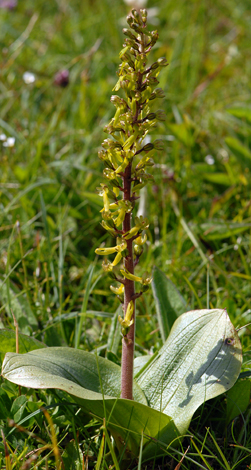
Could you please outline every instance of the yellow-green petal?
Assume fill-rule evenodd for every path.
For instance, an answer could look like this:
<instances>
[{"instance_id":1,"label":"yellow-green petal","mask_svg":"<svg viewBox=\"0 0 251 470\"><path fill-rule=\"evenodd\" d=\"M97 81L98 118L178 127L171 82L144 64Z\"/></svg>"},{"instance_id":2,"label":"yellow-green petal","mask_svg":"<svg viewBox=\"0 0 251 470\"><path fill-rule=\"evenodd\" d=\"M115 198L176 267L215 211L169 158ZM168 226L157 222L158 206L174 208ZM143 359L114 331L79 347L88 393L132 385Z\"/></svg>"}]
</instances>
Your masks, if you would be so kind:
<instances>
[{"instance_id":1,"label":"yellow-green petal","mask_svg":"<svg viewBox=\"0 0 251 470\"><path fill-rule=\"evenodd\" d=\"M116 247L104 248L106 247L97 248L95 251L96 254L101 255L107 255L115 253L117 251L116 248L118 247L114 246Z\"/></svg>"},{"instance_id":2,"label":"yellow-green petal","mask_svg":"<svg viewBox=\"0 0 251 470\"><path fill-rule=\"evenodd\" d=\"M129 271L124 269L121 269L120 271L125 278L136 282L141 282L142 280L142 278L134 275L134 274L129 273Z\"/></svg>"}]
</instances>

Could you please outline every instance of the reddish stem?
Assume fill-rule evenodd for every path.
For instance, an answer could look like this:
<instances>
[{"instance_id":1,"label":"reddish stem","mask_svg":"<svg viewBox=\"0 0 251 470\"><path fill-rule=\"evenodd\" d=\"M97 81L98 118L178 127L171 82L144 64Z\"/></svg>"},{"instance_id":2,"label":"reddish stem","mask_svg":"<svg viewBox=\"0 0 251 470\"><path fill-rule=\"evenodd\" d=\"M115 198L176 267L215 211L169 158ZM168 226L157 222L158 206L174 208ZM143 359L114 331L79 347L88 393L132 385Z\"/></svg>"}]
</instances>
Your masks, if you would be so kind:
<instances>
[{"instance_id":1,"label":"reddish stem","mask_svg":"<svg viewBox=\"0 0 251 470\"><path fill-rule=\"evenodd\" d=\"M125 278L124 285L124 313L126 313L128 304L132 300L134 305L133 322L127 335L122 340L122 362L121 367L122 371L121 376L121 398L133 400L133 369L135 340L135 323L136 319L135 310L136 307L135 302L135 298L134 281ZM132 166L131 162L126 168L123 175L123 184L124 200L132 201L135 200L135 195L131 195L132 173ZM134 237L126 241L128 253L124 261L124 267L132 274L134 274L133 243ZM124 233L129 231L131 228L131 213L127 213L123 223L123 229ZM135 115L133 119L133 123L137 122L141 111L141 107L138 101L136 101L136 108ZM143 74L139 72L137 80L137 89L140 90L142 83ZM145 39L142 33L140 49L143 54L144 48Z\"/></svg>"},{"instance_id":2,"label":"reddish stem","mask_svg":"<svg viewBox=\"0 0 251 470\"><path fill-rule=\"evenodd\" d=\"M128 334L122 339L122 364L121 387L121 397L133 400L133 369L134 353L135 331L135 299L134 302L134 312L133 317L134 321L129 330ZM128 304L132 299L135 293L134 290L134 281L125 278L124 283L124 312L126 312ZM131 164L129 164L125 170L125 173L123 178L124 188L123 186L124 194L124 200L131 200ZM127 246L128 254L124 262L124 266L132 275L134 272L133 247L132 238L127 241ZM123 227L124 232L128 232L131 228L131 214L127 213L124 220Z\"/></svg>"}]
</instances>

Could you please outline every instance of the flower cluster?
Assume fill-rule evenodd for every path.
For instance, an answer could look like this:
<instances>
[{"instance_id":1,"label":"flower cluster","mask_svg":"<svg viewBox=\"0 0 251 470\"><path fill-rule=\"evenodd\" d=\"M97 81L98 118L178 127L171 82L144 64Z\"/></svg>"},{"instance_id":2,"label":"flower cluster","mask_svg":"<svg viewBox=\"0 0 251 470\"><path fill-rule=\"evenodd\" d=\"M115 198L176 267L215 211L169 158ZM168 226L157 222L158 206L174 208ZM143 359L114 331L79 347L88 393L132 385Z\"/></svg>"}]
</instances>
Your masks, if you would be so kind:
<instances>
[{"instance_id":1,"label":"flower cluster","mask_svg":"<svg viewBox=\"0 0 251 470\"><path fill-rule=\"evenodd\" d=\"M99 248L95 250L97 254L106 256L111 254L115 255L113 262L105 260L102 267L114 279L120 283L119 288L111 286L111 290L122 300L126 280L141 282L140 294L134 295L134 299L147 289L151 280L150 276L146 274L140 277L134 275L134 267L138 262L143 250L143 246L148 238L144 232L148 229L149 224L147 219L142 217L135 217L132 227L132 214L140 189L154 179L148 170L154 163L152 158L156 149L159 150L163 149L163 143L159 140L147 143L145 139L151 129L156 126L157 122L165 120L165 114L162 110L152 111L152 105L156 99L164 97L163 89L158 88L158 75L161 69L167 65L166 58L160 58L150 66L147 66L147 58L158 37L157 31L149 31L146 26L147 18L147 13L144 9L139 12L135 8L127 18L129 28L122 31L126 37L120 56L122 62L119 67L118 76L118 81L114 88L115 93L122 88L125 95L125 99L115 95L110 98L116 109L114 117L104 129L111 136L103 141L102 145L103 149L99 153L99 158L104 162L105 168L103 173L106 180L106 184L101 184L97 191L103 199L102 224L112 237L117 239L115 247L109 248ZM121 278L115 274L114 268L124 259L124 267L120 270ZM127 328L131 322L132 308L130 304L126 319L127 325L121 325ZM133 263L126 262L133 259Z\"/></svg>"}]
</instances>

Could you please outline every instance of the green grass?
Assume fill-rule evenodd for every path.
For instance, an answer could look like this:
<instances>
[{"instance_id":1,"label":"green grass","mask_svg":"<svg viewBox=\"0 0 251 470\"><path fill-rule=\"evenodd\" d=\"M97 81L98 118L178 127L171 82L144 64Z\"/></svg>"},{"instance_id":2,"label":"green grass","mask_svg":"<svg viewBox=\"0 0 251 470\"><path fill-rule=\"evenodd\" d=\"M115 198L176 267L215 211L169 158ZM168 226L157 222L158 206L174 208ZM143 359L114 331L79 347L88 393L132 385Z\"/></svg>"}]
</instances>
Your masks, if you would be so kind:
<instances>
[{"instance_id":1,"label":"green grass","mask_svg":"<svg viewBox=\"0 0 251 470\"><path fill-rule=\"evenodd\" d=\"M5 287L1 289L0 328L14 328L12 310L17 318L20 332L31 335L51 346L60 345L77 346L120 361L120 342L113 316L119 305L109 290L109 281L93 251L104 241L110 242L100 224L102 201L95 192L102 179L103 166L96 156L104 136L103 128L115 111L110 101L123 40L122 30L128 10L124 3L110 0L34 2L20 2L13 11L0 9L0 46L2 53L0 84L0 133L16 139L12 149L1 145L0 192L0 275ZM192 309L211 307L226 308L236 329L251 322L251 216L250 193L251 150L250 29L251 9L249 1L225 0L209 1L151 1L158 10L154 19L160 36L159 47L154 50L152 60L165 55L170 65L160 75L160 85L167 95L163 105L168 117L154 136L165 140L166 150L160 154L154 172L155 182L145 196L145 208L151 224L151 240L138 269L138 274L156 265L172 279ZM23 390L20 398L17 387L2 380L0 392L0 425L9 447L11 467L5 457L4 443L0 442L1 468L32 469L62 468L55 448L59 450L66 469L83 469L83 452L85 466L107 469L109 464L123 466L119 457L112 454L108 432L87 418L62 392ZM128 462L128 468L175 468L190 444L181 468L243 469L251 468L251 444L250 408L227 425L226 395L205 404L192 420L189 437L184 438L182 450L168 449L165 458L157 462ZM137 302L136 354L140 355L158 350L161 344L153 298L151 291ZM243 371L250 370L250 326L239 330L244 352ZM63 69L69 69L69 85L64 88L54 85L54 74ZM27 70L35 75L35 83L26 85L22 77ZM47 407L56 431L54 441L50 422L40 407ZM24 428L12 428L7 420L8 416ZM244 109L243 113L232 112L232 108Z\"/></svg>"}]
</instances>

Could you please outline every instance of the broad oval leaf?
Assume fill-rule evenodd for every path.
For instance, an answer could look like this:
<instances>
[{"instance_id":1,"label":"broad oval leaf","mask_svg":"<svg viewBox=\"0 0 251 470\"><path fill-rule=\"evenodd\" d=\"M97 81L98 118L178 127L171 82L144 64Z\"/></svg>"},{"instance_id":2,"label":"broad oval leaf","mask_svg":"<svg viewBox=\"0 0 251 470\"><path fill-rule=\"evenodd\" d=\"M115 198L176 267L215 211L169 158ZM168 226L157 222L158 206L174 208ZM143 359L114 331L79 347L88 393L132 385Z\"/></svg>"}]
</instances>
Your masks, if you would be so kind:
<instances>
[{"instance_id":1,"label":"broad oval leaf","mask_svg":"<svg viewBox=\"0 0 251 470\"><path fill-rule=\"evenodd\" d=\"M215 309L213 310L200 310L187 312L179 317L174 324L169 337L157 356L142 371L137 380L145 394L151 407L172 416L181 435L185 432L195 411L204 401L217 396L232 387L238 376L241 368L242 358L241 345L236 331L231 323L226 310Z\"/></svg>"},{"instance_id":2,"label":"broad oval leaf","mask_svg":"<svg viewBox=\"0 0 251 470\"><path fill-rule=\"evenodd\" d=\"M161 452L161 447L176 441L186 432L193 414L203 402L218 395L227 390L234 384L241 368L241 348L239 338L225 310L215 309L188 312L180 316L174 324L169 337L157 356L151 359L138 375L137 383L134 383L134 397L136 401L118 399L120 392L120 367L105 359L86 352L67 348L49 348L38 350L22 355L8 353L4 359L2 375L12 382L32 388L57 388L68 392L85 411L101 420L105 417L107 426L112 433L118 447L123 447L126 440L128 449L136 455L140 445L142 430L144 435L144 449L143 454L145 458ZM146 407L146 397L149 403Z\"/></svg>"},{"instance_id":3,"label":"broad oval leaf","mask_svg":"<svg viewBox=\"0 0 251 470\"><path fill-rule=\"evenodd\" d=\"M137 456L143 429L144 437L144 445L148 450L153 444L157 453L156 440L163 435L163 442L169 443L178 438L179 434L172 419L165 414L153 409L149 408L144 395L137 383L134 383L134 401L117 398L120 394L120 380L121 370L119 366L103 358L87 352L68 348L48 348L37 350L24 354L7 353L4 360L2 371L2 375L11 382L24 386L38 389L51 388L60 389L70 394L79 405L88 413L101 421L106 417L106 424L112 433L118 447L123 447L127 442L127 449Z\"/></svg>"},{"instance_id":4,"label":"broad oval leaf","mask_svg":"<svg viewBox=\"0 0 251 470\"><path fill-rule=\"evenodd\" d=\"M43 349L35 350L22 355L19 354L7 353L3 363L2 375L10 381L19 385L34 388L57 388L77 396L80 394L81 398L102 400L103 396L117 398L120 396L121 370L118 365L108 360L94 354L84 351L63 347L50 347ZM135 381L134 386L134 397L136 401L147 404L144 394Z\"/></svg>"}]
</instances>

